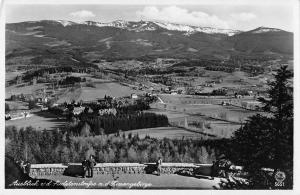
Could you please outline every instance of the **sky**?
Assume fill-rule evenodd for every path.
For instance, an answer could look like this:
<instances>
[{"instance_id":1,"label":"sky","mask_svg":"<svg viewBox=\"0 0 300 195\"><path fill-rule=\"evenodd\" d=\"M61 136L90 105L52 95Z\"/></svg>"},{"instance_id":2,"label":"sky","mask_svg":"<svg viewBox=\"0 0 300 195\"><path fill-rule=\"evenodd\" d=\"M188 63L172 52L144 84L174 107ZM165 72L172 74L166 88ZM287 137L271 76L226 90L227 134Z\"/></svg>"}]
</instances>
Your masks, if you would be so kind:
<instances>
[{"instance_id":1,"label":"sky","mask_svg":"<svg viewBox=\"0 0 300 195\"><path fill-rule=\"evenodd\" d=\"M13 23L25 21L46 20L57 20L84 21L88 20L102 22L110 22L116 20L120 20L135 21L144 20L165 21L175 23L227 29L250 30L261 26L277 28L293 32L295 27L293 17L293 4L255 4L247 5L233 4L186 4L169 4L165 5L153 4L132 5L124 4L98 4L94 5L72 4L74 5L66 4L22 4L6 5L5 10L6 23Z\"/></svg>"}]
</instances>

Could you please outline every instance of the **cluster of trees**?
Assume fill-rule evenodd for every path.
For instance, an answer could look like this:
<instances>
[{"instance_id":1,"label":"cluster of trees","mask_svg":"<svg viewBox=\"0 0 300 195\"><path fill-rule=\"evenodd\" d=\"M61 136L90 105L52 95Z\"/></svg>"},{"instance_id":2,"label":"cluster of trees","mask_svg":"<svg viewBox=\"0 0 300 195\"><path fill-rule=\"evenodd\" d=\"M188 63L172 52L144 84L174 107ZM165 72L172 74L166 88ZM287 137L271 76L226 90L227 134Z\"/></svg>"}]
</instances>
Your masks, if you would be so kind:
<instances>
[{"instance_id":1,"label":"cluster of trees","mask_svg":"<svg viewBox=\"0 0 300 195\"><path fill-rule=\"evenodd\" d=\"M5 105L5 113L9 112L10 110L10 108L8 104L6 102Z\"/></svg>"},{"instance_id":2,"label":"cluster of trees","mask_svg":"<svg viewBox=\"0 0 300 195\"><path fill-rule=\"evenodd\" d=\"M224 63L220 60L216 60L210 59L212 60L207 59L204 59L200 60L192 60L180 62L172 66L175 67L204 67L206 70L217 71L233 72L236 67L234 65L230 64Z\"/></svg>"},{"instance_id":3,"label":"cluster of trees","mask_svg":"<svg viewBox=\"0 0 300 195\"><path fill-rule=\"evenodd\" d=\"M92 135L111 134L116 133L121 130L126 131L136 129L159 127L168 126L168 118L164 115L160 115L153 113L149 113L137 112L139 113L127 114L118 114L115 116L111 114L107 114L102 116L98 116L91 114L82 114L77 118L73 117L70 122L68 130L75 135L85 135L87 136Z\"/></svg>"},{"instance_id":4,"label":"cluster of trees","mask_svg":"<svg viewBox=\"0 0 300 195\"><path fill-rule=\"evenodd\" d=\"M201 163L211 163L222 150L226 149L227 140L219 140L209 141L193 140L189 139L173 140L166 138L160 140L147 136L141 139L136 135L129 134L128 136L118 134L111 136L106 135L90 137L73 137L70 133L53 130L54 131L37 131L30 127L18 130L14 127L6 127L5 140L5 154L12 156L15 160L22 159L28 160L32 163L53 163L76 162L81 162L87 156L91 154L95 155L97 162L137 162L144 163L156 161L159 156L162 156L164 162L178 162Z\"/></svg>"},{"instance_id":5,"label":"cluster of trees","mask_svg":"<svg viewBox=\"0 0 300 195\"><path fill-rule=\"evenodd\" d=\"M260 97L260 101L264 104L263 110L269 115L257 115L250 117L245 125L235 132L230 145L227 157L237 164L244 166L246 171L249 173L250 187L261 189L270 189L278 188L276 185L275 175L279 171L284 173L286 177L284 181L284 185L279 187L291 189L293 188L293 110L293 88L289 85L289 81L293 76L292 72L287 69L287 66L282 66L274 76L275 80L269 84L268 95L266 99ZM270 168L275 169L270 180L265 181L265 177L260 170L263 168Z\"/></svg>"},{"instance_id":6,"label":"cluster of trees","mask_svg":"<svg viewBox=\"0 0 300 195\"><path fill-rule=\"evenodd\" d=\"M255 65L270 61L270 60L274 60L279 59L275 56L261 55L231 55L229 60L228 61L234 64L253 64Z\"/></svg>"},{"instance_id":7,"label":"cluster of trees","mask_svg":"<svg viewBox=\"0 0 300 195\"><path fill-rule=\"evenodd\" d=\"M264 72L264 68L259 66L248 65L244 65L242 66L241 67L241 71L243 71L251 74L251 76L256 76L260 74L263 74Z\"/></svg>"},{"instance_id":8,"label":"cluster of trees","mask_svg":"<svg viewBox=\"0 0 300 195\"><path fill-rule=\"evenodd\" d=\"M64 85L74 84L76 83L85 82L86 80L86 78L77 77L73 76L67 76L64 80L60 81L59 80L59 84Z\"/></svg>"},{"instance_id":9,"label":"cluster of trees","mask_svg":"<svg viewBox=\"0 0 300 195\"><path fill-rule=\"evenodd\" d=\"M211 95L216 96L223 96L227 95L227 90L225 89L214 89L211 93Z\"/></svg>"},{"instance_id":10,"label":"cluster of trees","mask_svg":"<svg viewBox=\"0 0 300 195\"><path fill-rule=\"evenodd\" d=\"M230 73L234 72L235 68L234 67L220 66L209 66L205 67L205 70L214 71L221 71Z\"/></svg>"},{"instance_id":11,"label":"cluster of trees","mask_svg":"<svg viewBox=\"0 0 300 195\"><path fill-rule=\"evenodd\" d=\"M201 59L197 60L188 60L177 63L172 66L175 67L201 67L216 66L221 63L221 60L214 60L204 59L200 60Z\"/></svg>"},{"instance_id":12,"label":"cluster of trees","mask_svg":"<svg viewBox=\"0 0 300 195\"><path fill-rule=\"evenodd\" d=\"M70 73L73 72L87 72L88 70L88 68L84 68L68 66L61 66L59 67L52 67L40 69L32 71L33 70L28 71L24 74L23 79L29 81L36 77L42 76L46 74L50 74L66 72Z\"/></svg>"},{"instance_id":13,"label":"cluster of trees","mask_svg":"<svg viewBox=\"0 0 300 195\"><path fill-rule=\"evenodd\" d=\"M150 97L145 97L141 99L138 100L137 99L135 104L131 104L126 106L122 106L117 108L118 113L122 114L126 114L133 113L137 111L141 111L150 109L150 107L149 105L157 100L157 98L156 96L152 96Z\"/></svg>"},{"instance_id":14,"label":"cluster of trees","mask_svg":"<svg viewBox=\"0 0 300 195\"><path fill-rule=\"evenodd\" d=\"M188 69L184 69L180 68L180 69L173 68L163 69L151 67L147 67L148 66L138 69L125 70L121 69L116 69L115 68L114 73L119 74L121 73L125 75L125 78L131 77L135 77L138 75L160 75L173 74L175 73L180 75L184 75L184 74L189 72L189 70Z\"/></svg>"},{"instance_id":15,"label":"cluster of trees","mask_svg":"<svg viewBox=\"0 0 300 195\"><path fill-rule=\"evenodd\" d=\"M240 68L241 66L241 71L243 71L251 74L256 75L263 73L264 70L263 67L257 66L259 61L260 62L263 60L256 60L252 59L252 60L240 58L236 59L237 58L233 58L226 61L218 60L210 60L206 59L198 60L192 60L180 62L172 66L175 67L203 67L207 70L214 71L221 71L228 72L230 73L235 71L235 68ZM247 65L244 64L248 61ZM243 64L242 66L240 65Z\"/></svg>"},{"instance_id":16,"label":"cluster of trees","mask_svg":"<svg viewBox=\"0 0 300 195\"><path fill-rule=\"evenodd\" d=\"M118 113L122 114L133 113L137 111L140 111L147 110L150 108L149 104L157 100L157 97L153 96L149 97L145 96L140 99L134 101L136 102L132 103L122 103L112 99L112 98L105 97L103 102L102 100L97 103L89 103L83 104L83 105L92 109L94 114L97 114L100 109L103 109L116 108L117 112Z\"/></svg>"}]
</instances>

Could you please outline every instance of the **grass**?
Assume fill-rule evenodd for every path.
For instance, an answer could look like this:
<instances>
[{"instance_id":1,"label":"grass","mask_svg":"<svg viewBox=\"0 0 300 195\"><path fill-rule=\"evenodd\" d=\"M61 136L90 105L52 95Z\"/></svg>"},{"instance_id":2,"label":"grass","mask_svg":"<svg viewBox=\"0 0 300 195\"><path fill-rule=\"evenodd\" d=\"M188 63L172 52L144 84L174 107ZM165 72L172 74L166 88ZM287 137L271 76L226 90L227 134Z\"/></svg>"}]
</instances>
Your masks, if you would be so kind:
<instances>
[{"instance_id":1,"label":"grass","mask_svg":"<svg viewBox=\"0 0 300 195\"><path fill-rule=\"evenodd\" d=\"M65 120L57 119L56 116L50 113L44 112L38 112L36 113L30 113L33 115L30 117L21 119L5 121L5 126L17 126L15 127L20 128L24 127L25 128L30 126L36 129L37 130L42 130L46 129L49 130L53 130L57 128L63 128L65 124Z\"/></svg>"},{"instance_id":2,"label":"grass","mask_svg":"<svg viewBox=\"0 0 300 195\"><path fill-rule=\"evenodd\" d=\"M161 99L165 102L167 103L167 109L186 113L196 114L200 114L217 118L223 116L221 117L226 117L227 120L239 122L246 119L246 118L255 114L259 112L255 111L245 110L245 109L232 106L226 106L207 104L197 104L198 101L199 103L199 98L187 97L188 96L164 95L160 95ZM154 109L155 107L159 108L163 108L163 105L157 105L159 106L153 105ZM208 97L206 101L204 98L203 102L208 101L208 102L212 99ZM181 115L184 116L185 114Z\"/></svg>"},{"instance_id":3,"label":"grass","mask_svg":"<svg viewBox=\"0 0 300 195\"><path fill-rule=\"evenodd\" d=\"M98 83L94 84L95 88L87 87L83 87L80 96L77 98L80 100L88 101L93 100L100 98L104 98L105 95L108 95L113 97L117 97L128 96L132 94L133 93L137 93L137 91L133 90L130 88L126 86L121 85L118 83L110 82L112 83Z\"/></svg>"},{"instance_id":4,"label":"grass","mask_svg":"<svg viewBox=\"0 0 300 195\"><path fill-rule=\"evenodd\" d=\"M114 97L130 96L133 93L142 93L139 91L133 90L129 87L122 85L118 83L106 81L107 82L103 82L99 83L99 82L95 83L91 86L83 84L82 87L78 88L72 90L68 89L59 96L59 98L58 103L69 102L73 100L78 101L82 100L85 101L92 101L100 98L104 98L105 94L106 96L108 95Z\"/></svg>"},{"instance_id":5,"label":"grass","mask_svg":"<svg viewBox=\"0 0 300 195\"><path fill-rule=\"evenodd\" d=\"M43 89L45 86L45 84L38 84L34 85L31 85L19 87L21 86L17 85L16 85L8 87L5 88L5 97L8 98L12 95L20 94L24 93L22 94L34 94L36 90L41 89Z\"/></svg>"},{"instance_id":6,"label":"grass","mask_svg":"<svg viewBox=\"0 0 300 195\"><path fill-rule=\"evenodd\" d=\"M200 139L206 137L201 134L185 130L186 129L175 127L159 127L155 128L151 128L134 130L124 132L127 137L128 135L128 134L132 133L132 135L138 134L140 138L143 138L148 135L149 136L153 138L162 139L166 137L166 138L173 139L182 139L183 137L186 139Z\"/></svg>"},{"instance_id":7,"label":"grass","mask_svg":"<svg viewBox=\"0 0 300 195\"><path fill-rule=\"evenodd\" d=\"M194 104L194 101L197 101L197 98L189 97L185 96L167 95L160 95L161 99L168 104L159 104L159 103L151 105L152 109L149 110L149 112L153 112L159 114L163 114L167 116L170 123L175 125L184 126L185 117L188 122L190 127L192 123L203 122L210 124L210 128L205 128L204 130L200 130L200 128L194 127L200 131L218 136L224 138L230 138L236 130L240 128L241 126L240 122L246 120L250 116L257 114L259 112L246 110L242 108L231 106L225 106L209 104ZM222 119L224 120L218 120L218 118Z\"/></svg>"},{"instance_id":8,"label":"grass","mask_svg":"<svg viewBox=\"0 0 300 195\"><path fill-rule=\"evenodd\" d=\"M18 111L22 110L28 110L28 103L27 103L20 101L5 101L5 103L9 105L10 113L20 112Z\"/></svg>"}]
</instances>

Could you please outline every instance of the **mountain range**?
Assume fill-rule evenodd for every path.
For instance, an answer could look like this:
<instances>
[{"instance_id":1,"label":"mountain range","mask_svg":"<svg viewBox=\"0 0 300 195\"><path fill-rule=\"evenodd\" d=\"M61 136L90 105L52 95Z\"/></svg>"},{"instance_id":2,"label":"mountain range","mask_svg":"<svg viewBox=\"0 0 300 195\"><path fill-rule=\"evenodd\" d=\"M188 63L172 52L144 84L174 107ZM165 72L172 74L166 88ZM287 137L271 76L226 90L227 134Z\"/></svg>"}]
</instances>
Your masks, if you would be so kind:
<instances>
[{"instance_id":1,"label":"mountain range","mask_svg":"<svg viewBox=\"0 0 300 195\"><path fill-rule=\"evenodd\" d=\"M6 52L7 64L28 63L43 64L55 64L63 62L68 63L90 62L102 59L115 59L138 58L144 57L151 58L163 57L172 58L217 58L226 59L233 55L293 55L293 33L274 28L261 27L248 31L195 26L153 21L127 21L119 20L108 23L94 22L95 21L76 22L61 20L40 20L6 24Z\"/></svg>"}]
</instances>

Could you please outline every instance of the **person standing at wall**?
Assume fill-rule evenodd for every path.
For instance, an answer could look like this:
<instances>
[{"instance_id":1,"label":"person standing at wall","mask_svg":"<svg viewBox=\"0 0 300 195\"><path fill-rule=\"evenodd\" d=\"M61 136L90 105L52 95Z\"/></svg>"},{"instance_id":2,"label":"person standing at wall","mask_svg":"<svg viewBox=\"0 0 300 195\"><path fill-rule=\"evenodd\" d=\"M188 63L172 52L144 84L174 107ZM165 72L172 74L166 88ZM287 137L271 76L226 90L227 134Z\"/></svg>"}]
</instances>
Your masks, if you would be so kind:
<instances>
[{"instance_id":1,"label":"person standing at wall","mask_svg":"<svg viewBox=\"0 0 300 195\"><path fill-rule=\"evenodd\" d=\"M212 162L211 173L211 179L215 179L213 178L216 177L218 172L218 167L219 169L217 162L215 161Z\"/></svg>"},{"instance_id":2,"label":"person standing at wall","mask_svg":"<svg viewBox=\"0 0 300 195\"><path fill-rule=\"evenodd\" d=\"M26 161L25 166L25 173L29 175L30 174L31 164L29 161Z\"/></svg>"},{"instance_id":3,"label":"person standing at wall","mask_svg":"<svg viewBox=\"0 0 300 195\"><path fill-rule=\"evenodd\" d=\"M96 162L93 156L94 155L90 155L89 161L87 162L89 162L88 171L88 177L91 177L92 179L93 175L93 169L96 164Z\"/></svg>"},{"instance_id":4,"label":"person standing at wall","mask_svg":"<svg viewBox=\"0 0 300 195\"><path fill-rule=\"evenodd\" d=\"M86 177L86 173L88 170L89 163L88 160L84 159L86 160L82 161L83 173L82 177L85 178Z\"/></svg>"},{"instance_id":5,"label":"person standing at wall","mask_svg":"<svg viewBox=\"0 0 300 195\"><path fill-rule=\"evenodd\" d=\"M157 174L159 177L161 173L161 169L162 161L161 157L159 157L156 163L157 173Z\"/></svg>"}]
</instances>

